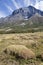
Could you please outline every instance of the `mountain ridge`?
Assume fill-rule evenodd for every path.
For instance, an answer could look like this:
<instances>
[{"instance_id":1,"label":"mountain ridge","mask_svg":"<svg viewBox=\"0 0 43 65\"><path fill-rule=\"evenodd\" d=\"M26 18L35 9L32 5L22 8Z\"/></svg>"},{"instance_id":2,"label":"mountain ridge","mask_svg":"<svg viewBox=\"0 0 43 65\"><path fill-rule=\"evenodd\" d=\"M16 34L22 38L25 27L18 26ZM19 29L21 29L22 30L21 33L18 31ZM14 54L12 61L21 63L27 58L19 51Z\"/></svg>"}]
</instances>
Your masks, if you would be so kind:
<instances>
[{"instance_id":1,"label":"mountain ridge","mask_svg":"<svg viewBox=\"0 0 43 65\"><path fill-rule=\"evenodd\" d=\"M18 31L20 27L20 30L24 30L22 31L29 29L29 28L33 28L42 27L43 25L43 12L31 6L28 7L24 8L21 8L14 11L13 12L10 16L3 18L0 19L0 28L3 28L1 29L5 28L10 29L8 28L15 30L17 30Z\"/></svg>"}]
</instances>

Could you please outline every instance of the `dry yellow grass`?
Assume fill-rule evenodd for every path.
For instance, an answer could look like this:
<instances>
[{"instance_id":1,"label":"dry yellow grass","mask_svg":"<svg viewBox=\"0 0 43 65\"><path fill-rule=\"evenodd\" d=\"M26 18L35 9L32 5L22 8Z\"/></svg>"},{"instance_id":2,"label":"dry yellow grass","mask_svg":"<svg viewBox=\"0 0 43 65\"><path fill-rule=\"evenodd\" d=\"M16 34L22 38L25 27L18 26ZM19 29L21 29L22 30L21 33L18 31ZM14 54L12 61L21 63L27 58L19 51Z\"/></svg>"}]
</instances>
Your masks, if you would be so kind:
<instances>
[{"instance_id":1,"label":"dry yellow grass","mask_svg":"<svg viewBox=\"0 0 43 65\"><path fill-rule=\"evenodd\" d=\"M43 63L39 64L42 65L43 65Z\"/></svg>"},{"instance_id":2,"label":"dry yellow grass","mask_svg":"<svg viewBox=\"0 0 43 65\"><path fill-rule=\"evenodd\" d=\"M8 46L4 51L6 53L10 55L15 55L22 58L27 59L31 58L35 58L35 54L33 51L32 52L30 48L29 50L26 46L20 45L10 45L12 46Z\"/></svg>"},{"instance_id":3,"label":"dry yellow grass","mask_svg":"<svg viewBox=\"0 0 43 65\"><path fill-rule=\"evenodd\" d=\"M0 63L3 63L5 59L6 61L5 63L6 63L6 65L7 65L7 63L9 61L9 59L10 58L9 55L7 56L6 54L5 55L3 54L3 49L5 49L7 47L12 45L23 45L26 46L28 49L32 49L32 51L35 53L36 56L40 55L41 53L43 53L43 32L36 32L36 33L16 33L16 34L0 34ZM38 62L39 64L36 64L36 65L39 65L41 62L43 62L43 61L41 61L41 58L40 59L39 58L37 60L34 60L34 61L32 60L33 62L36 62L36 63ZM43 59L43 54L41 55ZM3 59L3 62L1 61L1 59ZM32 61L29 58L30 62ZM4 56L4 59L3 59L3 56ZM7 59L6 59L6 56L7 56ZM5 65L5 64L2 64L2 65ZM11 64L8 64L8 65L11 65ZM39 61L38 60L39 59ZM5 55L6 55L6 56ZM12 60L12 59L11 59ZM15 59L14 59L15 60ZM37 61L37 62L36 62ZM39 62L40 62L40 63ZM0 64L1 65L1 64ZM13 64L12 64L13 65ZM24 65L24 64L23 64ZM28 65L29 65L29 64Z\"/></svg>"}]
</instances>

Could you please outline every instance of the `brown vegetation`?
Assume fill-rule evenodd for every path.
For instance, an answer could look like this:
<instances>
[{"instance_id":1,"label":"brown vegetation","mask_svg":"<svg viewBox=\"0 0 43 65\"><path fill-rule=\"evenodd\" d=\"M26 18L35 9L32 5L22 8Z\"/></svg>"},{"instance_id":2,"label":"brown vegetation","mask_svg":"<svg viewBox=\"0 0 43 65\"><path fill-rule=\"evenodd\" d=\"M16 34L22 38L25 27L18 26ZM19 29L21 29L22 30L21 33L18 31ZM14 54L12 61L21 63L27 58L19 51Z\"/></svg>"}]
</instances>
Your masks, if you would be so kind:
<instances>
[{"instance_id":1,"label":"brown vegetation","mask_svg":"<svg viewBox=\"0 0 43 65\"><path fill-rule=\"evenodd\" d=\"M16 33L16 34L0 34L0 65L14 65L15 64L15 65L43 65L43 32L38 32L36 33L36 32L35 33ZM17 46L19 47L18 49L15 50L15 53L13 53L14 51L13 48L12 49L13 51L10 51L10 53L8 53L9 51L6 50L6 49L8 49L8 47L10 47L10 46L15 46L15 48L17 48ZM33 52L35 54L35 58L32 58L32 59L30 58L28 59L26 58L28 56L31 57L32 54L30 54L30 51L33 51L31 53ZM15 54L17 50L18 51L17 53L18 53L18 54ZM23 51L21 52L21 49L20 49L22 47L22 49ZM3 53L4 50L6 53ZM29 52L26 49L28 49L29 50ZM20 55L19 55L19 51L20 51ZM26 49L23 48L24 46ZM21 46L19 47L19 45ZM19 57L19 59L17 57ZM16 45L18 45L16 46ZM24 53L24 52L26 52ZM27 55L25 56L25 55ZM11 50L11 49L10 50ZM24 50L23 49L24 49ZM5 50L6 50L6 51ZM7 51L7 52L6 51ZM7 53L7 54L6 53ZM23 55L22 55L23 54ZM30 55L30 56L29 56ZM24 58L24 59L23 59ZM26 58L26 59L25 59Z\"/></svg>"},{"instance_id":2,"label":"brown vegetation","mask_svg":"<svg viewBox=\"0 0 43 65\"><path fill-rule=\"evenodd\" d=\"M17 56L15 57L20 58L18 57L26 59L32 58L35 58L35 54L32 50L31 52L31 49L29 49L26 47L22 45L10 45L12 46L8 46L4 51L6 53L10 55Z\"/></svg>"}]
</instances>

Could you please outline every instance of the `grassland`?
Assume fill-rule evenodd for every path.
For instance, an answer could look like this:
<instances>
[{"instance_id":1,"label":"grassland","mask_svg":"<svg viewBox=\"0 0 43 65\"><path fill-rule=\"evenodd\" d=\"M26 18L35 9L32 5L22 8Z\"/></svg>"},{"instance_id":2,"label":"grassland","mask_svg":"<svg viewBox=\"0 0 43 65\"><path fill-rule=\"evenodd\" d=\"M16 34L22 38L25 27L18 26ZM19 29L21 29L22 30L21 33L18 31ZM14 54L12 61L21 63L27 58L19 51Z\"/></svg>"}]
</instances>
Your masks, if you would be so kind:
<instances>
[{"instance_id":1,"label":"grassland","mask_svg":"<svg viewBox=\"0 0 43 65\"><path fill-rule=\"evenodd\" d=\"M43 32L36 32L34 33L22 33L8 34L0 34L0 65L43 65ZM30 49L35 53L36 57L37 58L25 60L23 59L18 58L20 59L18 59L13 56L8 55L3 52L3 51L7 46L11 46L9 45L23 45Z\"/></svg>"}]
</instances>

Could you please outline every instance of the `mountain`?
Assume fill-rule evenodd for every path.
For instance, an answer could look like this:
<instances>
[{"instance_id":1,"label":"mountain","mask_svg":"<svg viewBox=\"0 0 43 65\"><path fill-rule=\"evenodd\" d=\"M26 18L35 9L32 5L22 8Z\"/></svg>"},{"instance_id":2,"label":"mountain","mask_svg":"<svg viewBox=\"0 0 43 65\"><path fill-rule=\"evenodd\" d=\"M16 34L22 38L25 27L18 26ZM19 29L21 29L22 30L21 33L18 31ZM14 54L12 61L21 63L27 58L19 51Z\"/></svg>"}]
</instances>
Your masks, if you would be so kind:
<instances>
[{"instance_id":1,"label":"mountain","mask_svg":"<svg viewBox=\"0 0 43 65\"><path fill-rule=\"evenodd\" d=\"M43 16L43 11L41 11L37 9L32 6L28 6L28 7L21 8L13 11L11 15L7 17L4 18L4 20L3 19L2 17L3 22L4 21L10 20L8 21L12 20L14 21L17 20L21 20L28 19L32 16L37 13L42 16Z\"/></svg>"},{"instance_id":2,"label":"mountain","mask_svg":"<svg viewBox=\"0 0 43 65\"><path fill-rule=\"evenodd\" d=\"M13 15L21 14L25 19L28 18L29 18L35 14L37 13L41 15L42 17L43 15L43 11L41 11L37 9L32 6L27 6L29 7L21 8L19 9L14 11L12 14Z\"/></svg>"},{"instance_id":3,"label":"mountain","mask_svg":"<svg viewBox=\"0 0 43 65\"><path fill-rule=\"evenodd\" d=\"M13 11L12 14L7 17L3 18L0 19L0 28L3 29L3 28L11 30L12 28L14 31L17 30L15 31L19 30L23 30L23 31L28 29L29 28L33 28L42 27L43 25L43 11L41 11L37 9L32 6L28 6L28 7L21 8Z\"/></svg>"}]
</instances>

